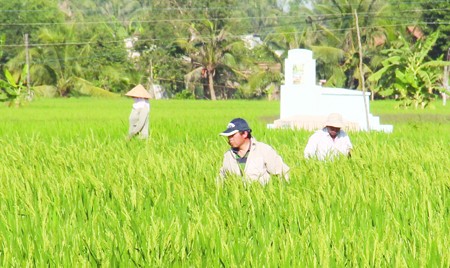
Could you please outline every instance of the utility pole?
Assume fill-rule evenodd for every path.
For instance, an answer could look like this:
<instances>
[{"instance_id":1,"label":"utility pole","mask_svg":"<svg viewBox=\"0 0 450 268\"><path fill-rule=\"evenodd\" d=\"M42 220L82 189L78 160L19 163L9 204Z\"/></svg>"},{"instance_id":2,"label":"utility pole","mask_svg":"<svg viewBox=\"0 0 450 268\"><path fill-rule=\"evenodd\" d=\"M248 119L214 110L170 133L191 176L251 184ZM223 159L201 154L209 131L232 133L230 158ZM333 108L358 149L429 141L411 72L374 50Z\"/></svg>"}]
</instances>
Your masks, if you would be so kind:
<instances>
[{"instance_id":1,"label":"utility pole","mask_svg":"<svg viewBox=\"0 0 450 268\"><path fill-rule=\"evenodd\" d=\"M150 75L147 79L147 85L148 83L147 92L148 90L150 94L156 95L155 92L153 80L153 63L151 58L149 63L150 65L149 69Z\"/></svg>"},{"instance_id":2,"label":"utility pole","mask_svg":"<svg viewBox=\"0 0 450 268\"><path fill-rule=\"evenodd\" d=\"M359 25L357 12L358 11L354 10L355 17L355 21L357 32L359 51L359 65L361 80L362 89L364 102L366 120L367 126L367 130L369 131L370 129L368 113L369 114L368 108L368 104L366 98L365 80L364 76L363 65L363 55L361 42Z\"/></svg>"},{"instance_id":3,"label":"utility pole","mask_svg":"<svg viewBox=\"0 0 450 268\"><path fill-rule=\"evenodd\" d=\"M450 90L449 85L449 67L447 64L445 67L444 65L443 83L444 91L440 94L442 95L443 103L444 107L446 105L447 95L447 91L449 91ZM448 62L450 62L450 48L448 48L446 60Z\"/></svg>"},{"instance_id":4,"label":"utility pole","mask_svg":"<svg viewBox=\"0 0 450 268\"><path fill-rule=\"evenodd\" d=\"M29 99L31 100L32 98L31 94L30 81L30 65L29 48L29 43L28 34L25 34L24 38L25 40L26 59L27 73L26 79L27 87L27 94Z\"/></svg>"}]
</instances>

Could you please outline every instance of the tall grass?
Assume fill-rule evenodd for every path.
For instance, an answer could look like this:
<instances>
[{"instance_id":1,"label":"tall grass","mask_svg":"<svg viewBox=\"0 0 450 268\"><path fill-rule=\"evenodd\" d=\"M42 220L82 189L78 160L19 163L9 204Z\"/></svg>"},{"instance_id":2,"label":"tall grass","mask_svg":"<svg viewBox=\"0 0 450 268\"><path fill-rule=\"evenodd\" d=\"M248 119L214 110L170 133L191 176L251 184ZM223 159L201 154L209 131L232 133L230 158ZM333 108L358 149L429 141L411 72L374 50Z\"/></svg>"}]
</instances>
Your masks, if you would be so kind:
<instances>
[{"instance_id":1,"label":"tall grass","mask_svg":"<svg viewBox=\"0 0 450 268\"><path fill-rule=\"evenodd\" d=\"M394 123L394 133L358 132L350 134L355 148L351 159L339 159L333 162L305 161L302 152L311 132L267 129L266 125L278 117L279 102L222 101L152 101L150 137L148 141L133 140L126 143L127 120L131 104L130 99L82 99L38 100L20 109L0 107L0 266L202 266L207 267L228 266L305 266L391 266L404 267L417 266L450 267L450 231L449 130L450 107L441 107L422 113L435 116L423 121L421 112L391 112L389 102L372 103L372 113L381 115L382 123ZM291 183L285 183L275 179L265 187L258 184L244 186L239 178L232 178L219 185L215 182L227 144L218 134L231 119L238 116L248 119L256 138L272 145L292 168Z\"/></svg>"}]
</instances>

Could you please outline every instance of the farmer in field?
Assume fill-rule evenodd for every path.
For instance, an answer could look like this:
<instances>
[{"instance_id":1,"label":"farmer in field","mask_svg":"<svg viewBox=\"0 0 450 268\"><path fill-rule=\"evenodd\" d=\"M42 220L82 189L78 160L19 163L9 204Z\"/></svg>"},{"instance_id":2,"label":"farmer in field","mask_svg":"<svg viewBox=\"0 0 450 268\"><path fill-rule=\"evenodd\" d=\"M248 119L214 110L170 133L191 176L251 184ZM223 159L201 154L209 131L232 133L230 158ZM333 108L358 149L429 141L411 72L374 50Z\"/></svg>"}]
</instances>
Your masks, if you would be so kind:
<instances>
[{"instance_id":1,"label":"farmer in field","mask_svg":"<svg viewBox=\"0 0 450 268\"><path fill-rule=\"evenodd\" d=\"M304 151L304 158L316 158L320 160L331 160L337 156L342 155L350 157L352 148L352 143L351 143L348 135L340 128L344 127L344 123L343 119L341 115L337 113L333 113L328 116L324 128L317 131L310 137Z\"/></svg>"},{"instance_id":2,"label":"farmer in field","mask_svg":"<svg viewBox=\"0 0 450 268\"><path fill-rule=\"evenodd\" d=\"M148 93L142 85L139 84L128 92L125 95L133 98L134 102L132 108L129 118L129 129L127 139L129 140L136 136L141 139L147 139L148 137L149 118L150 106L148 99L152 96Z\"/></svg>"},{"instance_id":3,"label":"farmer in field","mask_svg":"<svg viewBox=\"0 0 450 268\"><path fill-rule=\"evenodd\" d=\"M283 161L280 155L270 146L264 143L257 141L251 134L252 131L246 121L241 118L236 118L229 123L226 130L219 134L228 138L228 144L232 147L224 155L223 164L220 170L220 177L224 178L228 175L235 175L242 176L244 180L250 182L257 181L264 185L269 182L271 175L276 175L282 177L289 182L289 175L288 177L289 167Z\"/></svg>"}]
</instances>

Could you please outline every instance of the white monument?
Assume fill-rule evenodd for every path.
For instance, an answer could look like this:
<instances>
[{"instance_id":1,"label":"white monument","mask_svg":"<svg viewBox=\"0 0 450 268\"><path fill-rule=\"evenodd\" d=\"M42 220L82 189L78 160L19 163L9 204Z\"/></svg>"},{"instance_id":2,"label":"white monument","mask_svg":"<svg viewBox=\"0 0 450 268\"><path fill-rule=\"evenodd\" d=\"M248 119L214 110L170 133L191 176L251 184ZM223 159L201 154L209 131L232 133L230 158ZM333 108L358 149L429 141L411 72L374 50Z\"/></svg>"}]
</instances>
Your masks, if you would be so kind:
<instances>
[{"instance_id":1,"label":"white monument","mask_svg":"<svg viewBox=\"0 0 450 268\"><path fill-rule=\"evenodd\" d=\"M285 85L281 85L280 106L280 118L268 127L277 128L298 128L312 130L322 128L329 113L340 113L343 117L345 121L347 130L375 130L388 132L392 132L394 126L390 125L380 125L379 117L371 115L369 111L369 99L370 93L366 93L364 99L362 91L338 88L329 88L316 85L316 62L312 56L312 51L304 49L296 49L288 51L288 57L285 61ZM367 117L365 106L367 104Z\"/></svg>"},{"instance_id":2,"label":"white monument","mask_svg":"<svg viewBox=\"0 0 450 268\"><path fill-rule=\"evenodd\" d=\"M166 99L167 97L166 93L162 86L157 84L152 84L151 83L150 88L148 91L152 98L153 99L158 99L156 100L162 99Z\"/></svg>"}]
</instances>

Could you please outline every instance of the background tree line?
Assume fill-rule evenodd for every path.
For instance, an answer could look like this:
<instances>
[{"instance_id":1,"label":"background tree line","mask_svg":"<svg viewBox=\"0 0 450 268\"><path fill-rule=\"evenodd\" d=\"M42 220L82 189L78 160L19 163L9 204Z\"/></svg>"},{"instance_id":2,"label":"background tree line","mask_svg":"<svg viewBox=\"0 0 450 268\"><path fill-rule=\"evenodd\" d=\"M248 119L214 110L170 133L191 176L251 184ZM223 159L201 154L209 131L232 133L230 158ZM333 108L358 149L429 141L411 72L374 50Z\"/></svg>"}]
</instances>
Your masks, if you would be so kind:
<instances>
[{"instance_id":1,"label":"background tree line","mask_svg":"<svg viewBox=\"0 0 450 268\"><path fill-rule=\"evenodd\" d=\"M363 51L363 63L366 85L374 97L400 97L406 105L425 105L434 97L434 93L442 91L443 68L449 47L450 21L449 0L405 0L401 1L353 0L283 0L251 0L247 1L227 0L208 1L204 0L36 0L20 1L0 0L0 45L1 85L0 98L6 100L23 94L26 83L24 70L29 70L31 84L36 94L53 96L106 95L123 92L139 82L145 85L160 84L172 97L216 99L239 98L263 98L276 96L279 86L283 81L283 63L289 49L304 48L313 50L317 63L317 78L326 80L327 86L361 89L358 47L354 13L358 13ZM29 35L29 66L26 66L25 34ZM420 66L411 73L411 60ZM126 48L125 39L133 46Z\"/></svg>"}]
</instances>

